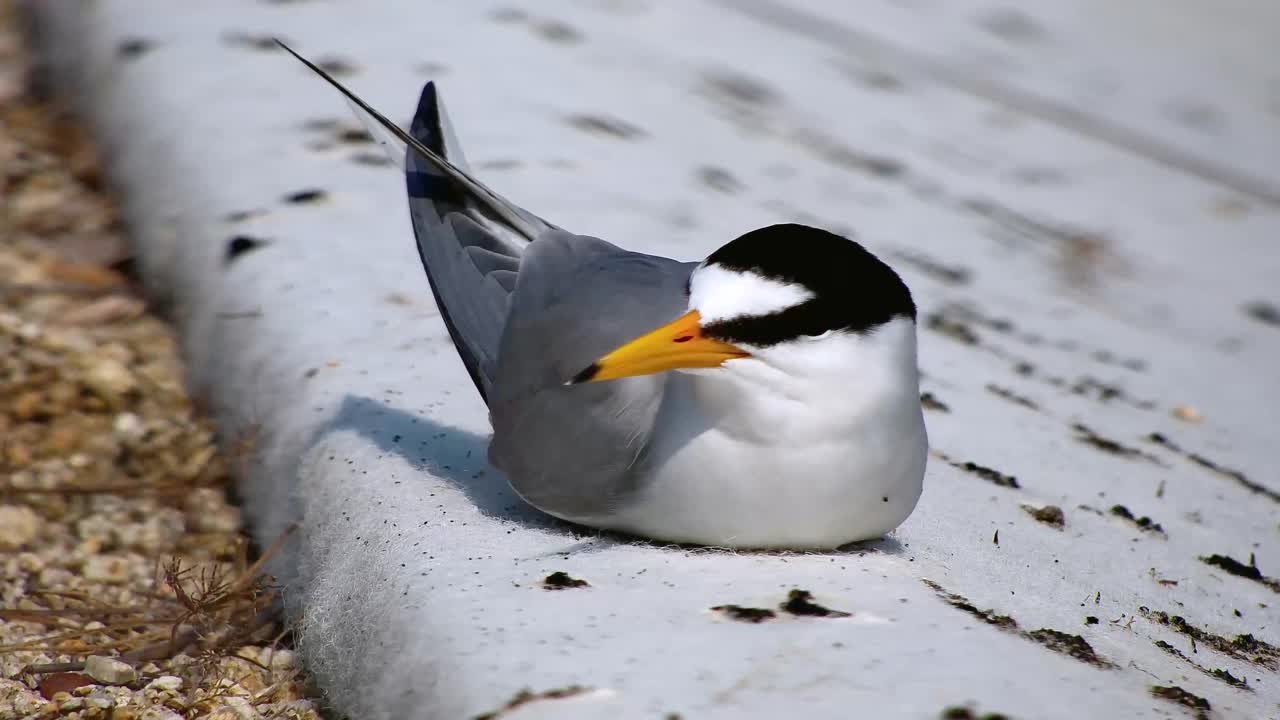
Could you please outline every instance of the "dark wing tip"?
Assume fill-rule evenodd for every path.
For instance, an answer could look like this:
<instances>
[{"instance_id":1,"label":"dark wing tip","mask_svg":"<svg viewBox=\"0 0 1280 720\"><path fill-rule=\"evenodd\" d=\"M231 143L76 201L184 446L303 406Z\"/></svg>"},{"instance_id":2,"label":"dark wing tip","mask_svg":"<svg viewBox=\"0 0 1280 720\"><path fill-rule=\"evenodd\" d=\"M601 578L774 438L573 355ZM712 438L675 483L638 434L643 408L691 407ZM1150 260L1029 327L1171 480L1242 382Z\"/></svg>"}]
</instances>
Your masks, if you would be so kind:
<instances>
[{"instance_id":1,"label":"dark wing tip","mask_svg":"<svg viewBox=\"0 0 1280 720\"><path fill-rule=\"evenodd\" d=\"M574 385L589 382L600 372L601 368L598 363L593 362L587 367L578 373L565 384L568 385Z\"/></svg>"},{"instance_id":2,"label":"dark wing tip","mask_svg":"<svg viewBox=\"0 0 1280 720\"><path fill-rule=\"evenodd\" d=\"M410 128L410 134L417 140L430 149L443 157L445 153L442 125L440 117L438 93L434 81L429 81L423 86Z\"/></svg>"}]
</instances>

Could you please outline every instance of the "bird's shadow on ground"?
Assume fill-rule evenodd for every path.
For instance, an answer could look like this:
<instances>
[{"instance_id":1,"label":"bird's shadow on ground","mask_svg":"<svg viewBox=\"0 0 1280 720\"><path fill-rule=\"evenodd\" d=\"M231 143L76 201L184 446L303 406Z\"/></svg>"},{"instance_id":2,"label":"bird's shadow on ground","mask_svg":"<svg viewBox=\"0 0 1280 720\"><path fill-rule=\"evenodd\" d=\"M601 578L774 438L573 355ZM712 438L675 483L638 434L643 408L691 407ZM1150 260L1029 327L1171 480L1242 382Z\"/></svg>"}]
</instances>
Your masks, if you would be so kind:
<instances>
[{"instance_id":1,"label":"bird's shadow on ground","mask_svg":"<svg viewBox=\"0 0 1280 720\"><path fill-rule=\"evenodd\" d=\"M678 551L693 555L708 554L725 554L746 556L787 558L809 556L860 556L874 554L896 556L905 554L906 548L896 539L889 537L851 543L829 550L784 550L748 549L669 543L641 538L613 532L581 529L580 540L567 547L543 553L543 557L564 557L593 554L621 545L648 547Z\"/></svg>"},{"instance_id":2,"label":"bird's shadow on ground","mask_svg":"<svg viewBox=\"0 0 1280 720\"><path fill-rule=\"evenodd\" d=\"M814 552L792 551L758 551L671 544L576 525L545 514L523 501L511 488L504 475L487 463L488 437L438 422L425 415L415 414L363 396L347 395L335 415L318 429L314 437L316 441L333 432L352 432L374 444L381 452L397 455L414 468L446 482L463 492L481 513L488 517L561 536L573 542L566 547L546 554L564 556L598 552L621 545L663 548L696 553L726 553L771 556L825 555L902 554L905 548L898 541L889 537L846 545L834 550Z\"/></svg>"},{"instance_id":3,"label":"bird's shadow on ground","mask_svg":"<svg viewBox=\"0 0 1280 720\"><path fill-rule=\"evenodd\" d=\"M570 535L574 534L574 526L542 513L526 503L513 491L502 473L489 465L487 458L488 437L438 422L424 414L417 414L362 396L346 395L338 410L330 420L319 428L315 436L317 440L333 432L351 432L363 438L385 453L398 456L416 470L446 482L465 494L469 501L485 516L531 528Z\"/></svg>"}]
</instances>

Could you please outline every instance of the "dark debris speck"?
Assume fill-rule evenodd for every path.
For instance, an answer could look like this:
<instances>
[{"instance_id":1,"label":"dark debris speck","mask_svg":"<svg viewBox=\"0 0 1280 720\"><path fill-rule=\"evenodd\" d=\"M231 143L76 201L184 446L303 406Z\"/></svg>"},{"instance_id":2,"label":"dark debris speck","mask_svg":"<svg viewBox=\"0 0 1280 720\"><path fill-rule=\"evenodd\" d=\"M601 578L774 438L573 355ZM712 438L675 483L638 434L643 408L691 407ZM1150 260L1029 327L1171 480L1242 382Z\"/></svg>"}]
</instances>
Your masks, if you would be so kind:
<instances>
[{"instance_id":1,"label":"dark debris speck","mask_svg":"<svg viewBox=\"0 0 1280 720\"><path fill-rule=\"evenodd\" d=\"M713 96L744 105L764 106L778 104L782 97L764 81L749 75L726 69L718 69L706 73L703 79L706 87Z\"/></svg>"},{"instance_id":2,"label":"dark debris speck","mask_svg":"<svg viewBox=\"0 0 1280 720\"><path fill-rule=\"evenodd\" d=\"M266 240L247 235L236 235L228 240L224 257L224 263L229 264L244 255L266 244Z\"/></svg>"},{"instance_id":3,"label":"dark debris speck","mask_svg":"<svg viewBox=\"0 0 1280 720\"><path fill-rule=\"evenodd\" d=\"M930 313L925 316L925 328L967 345L980 345L980 339L976 331L968 324L961 320L956 319L940 313Z\"/></svg>"},{"instance_id":4,"label":"dark debris speck","mask_svg":"<svg viewBox=\"0 0 1280 720\"><path fill-rule=\"evenodd\" d=\"M559 590L575 588L590 587L587 581L573 577L562 571L556 571L545 577L543 583L544 588L550 590Z\"/></svg>"},{"instance_id":5,"label":"dark debris speck","mask_svg":"<svg viewBox=\"0 0 1280 720\"><path fill-rule=\"evenodd\" d=\"M1033 506L1024 504L1020 507L1037 521L1060 530L1063 529L1065 522L1065 517L1061 508L1054 505L1046 505L1038 508Z\"/></svg>"},{"instance_id":6,"label":"dark debris speck","mask_svg":"<svg viewBox=\"0 0 1280 720\"><path fill-rule=\"evenodd\" d=\"M232 31L223 34L222 39L225 44L269 52L276 52L282 50L272 35L256 35L241 31Z\"/></svg>"},{"instance_id":7,"label":"dark debris speck","mask_svg":"<svg viewBox=\"0 0 1280 720\"><path fill-rule=\"evenodd\" d=\"M886 70L875 69L856 74L855 78L866 87L885 92L902 92L907 86L902 78Z\"/></svg>"},{"instance_id":8,"label":"dark debris speck","mask_svg":"<svg viewBox=\"0 0 1280 720\"><path fill-rule=\"evenodd\" d=\"M1002 473L992 468L980 465L974 462L966 461L967 462L952 463L954 467L964 470L998 486L1016 489L1021 487L1015 476Z\"/></svg>"},{"instance_id":9,"label":"dark debris speck","mask_svg":"<svg viewBox=\"0 0 1280 720\"><path fill-rule=\"evenodd\" d=\"M1217 651L1233 658L1251 663L1270 670L1276 670L1280 665L1280 648L1258 639L1251 634L1242 634L1229 639L1223 636L1210 632L1187 621L1184 617L1148 608L1144 606L1138 609L1139 614L1150 621L1165 626L1190 638L1197 643L1210 646Z\"/></svg>"},{"instance_id":10,"label":"dark debris speck","mask_svg":"<svg viewBox=\"0 0 1280 720\"><path fill-rule=\"evenodd\" d=\"M1153 432L1146 436L1147 440L1183 457L1193 463L1220 476L1231 480L1254 493L1262 495L1273 501L1280 503L1280 492L1249 479L1243 472L1222 465L1204 456L1194 452L1186 451L1164 434L1157 432Z\"/></svg>"},{"instance_id":11,"label":"dark debris speck","mask_svg":"<svg viewBox=\"0 0 1280 720\"><path fill-rule=\"evenodd\" d=\"M351 155L349 159L356 164L374 167L381 167L393 164L393 160L384 154L373 152L358 152Z\"/></svg>"},{"instance_id":12,"label":"dark debris speck","mask_svg":"<svg viewBox=\"0 0 1280 720\"><path fill-rule=\"evenodd\" d=\"M1076 433L1076 439L1101 451L1123 457L1143 459L1158 465L1163 465L1158 458L1144 451L1121 443L1103 436L1081 423L1073 423L1072 428Z\"/></svg>"},{"instance_id":13,"label":"dark debris speck","mask_svg":"<svg viewBox=\"0 0 1280 720\"><path fill-rule=\"evenodd\" d=\"M1002 713L990 712L980 714L968 706L952 706L943 710L940 716L940 720L1010 720L1008 716Z\"/></svg>"},{"instance_id":14,"label":"dark debris speck","mask_svg":"<svg viewBox=\"0 0 1280 720\"><path fill-rule=\"evenodd\" d=\"M550 42L563 45L570 45L582 42L584 37L581 31L562 21L556 20L547 20L535 24L533 28L537 35Z\"/></svg>"},{"instance_id":15,"label":"dark debris speck","mask_svg":"<svg viewBox=\"0 0 1280 720\"><path fill-rule=\"evenodd\" d=\"M335 137L338 142L349 144L370 144L376 140L367 129L354 127L345 127L338 130Z\"/></svg>"},{"instance_id":16,"label":"dark debris speck","mask_svg":"<svg viewBox=\"0 0 1280 720\"><path fill-rule=\"evenodd\" d=\"M1210 675L1223 682L1234 687L1242 689L1249 689L1248 683L1245 679L1236 677L1229 670L1218 668L1209 671Z\"/></svg>"},{"instance_id":17,"label":"dark debris speck","mask_svg":"<svg viewBox=\"0 0 1280 720\"><path fill-rule=\"evenodd\" d=\"M638 127L620 119L601 115L580 113L568 116L565 121L568 125L582 131L621 139L635 139L643 137L647 134Z\"/></svg>"},{"instance_id":18,"label":"dark debris speck","mask_svg":"<svg viewBox=\"0 0 1280 720\"><path fill-rule=\"evenodd\" d=\"M788 595L788 600L779 606L781 610L795 616L822 617L837 618L851 616L851 613L828 608L813 602L813 596L809 591L798 589L792 589Z\"/></svg>"},{"instance_id":19,"label":"dark debris speck","mask_svg":"<svg viewBox=\"0 0 1280 720\"><path fill-rule=\"evenodd\" d=\"M727 617L737 621L756 624L773 619L777 616L774 611L766 608L745 607L731 604L713 606L711 610L723 613Z\"/></svg>"},{"instance_id":20,"label":"dark debris speck","mask_svg":"<svg viewBox=\"0 0 1280 720\"><path fill-rule=\"evenodd\" d=\"M1207 564L1218 567L1234 575L1254 580L1260 580L1264 577L1257 567L1255 557L1251 556L1249 565L1244 564L1228 556L1214 554L1209 556L1201 557L1201 561Z\"/></svg>"},{"instance_id":21,"label":"dark debris speck","mask_svg":"<svg viewBox=\"0 0 1280 720\"><path fill-rule=\"evenodd\" d=\"M973 273L969 268L955 264L950 264L916 251L899 250L893 254L899 260L941 283L954 286L961 286L968 285L972 281Z\"/></svg>"},{"instance_id":22,"label":"dark debris speck","mask_svg":"<svg viewBox=\"0 0 1280 720\"><path fill-rule=\"evenodd\" d=\"M130 60L138 58L152 50L155 46L153 42L147 39L135 37L122 40L117 46L117 53L120 58L126 60Z\"/></svg>"},{"instance_id":23,"label":"dark debris speck","mask_svg":"<svg viewBox=\"0 0 1280 720\"><path fill-rule=\"evenodd\" d=\"M1249 564L1247 565L1229 556L1214 554L1199 558L1202 562L1221 569L1233 575L1257 582L1280 594L1280 579L1264 576L1256 564L1256 556L1250 555Z\"/></svg>"},{"instance_id":24,"label":"dark debris speck","mask_svg":"<svg viewBox=\"0 0 1280 720\"><path fill-rule=\"evenodd\" d=\"M1009 616L999 614L992 610L981 610L975 606L962 596L949 592L933 581L924 580L925 584L933 590L946 602L953 607L969 614L990 625L1006 630L1017 630L1018 626L1016 621Z\"/></svg>"},{"instance_id":25,"label":"dark debris speck","mask_svg":"<svg viewBox=\"0 0 1280 720\"><path fill-rule=\"evenodd\" d=\"M1243 306L1243 310L1247 316L1261 323L1280 328L1280 307L1272 303L1264 301L1254 301Z\"/></svg>"},{"instance_id":26,"label":"dark debris speck","mask_svg":"<svg viewBox=\"0 0 1280 720\"><path fill-rule=\"evenodd\" d=\"M347 77L356 74L358 68L352 63L344 59L335 57L328 57L316 61L316 65L326 72L336 77Z\"/></svg>"},{"instance_id":27,"label":"dark debris speck","mask_svg":"<svg viewBox=\"0 0 1280 720\"><path fill-rule=\"evenodd\" d=\"M328 194L326 191L319 189L306 189L289 194L284 197L284 201L291 204L308 204L320 202L328 198Z\"/></svg>"},{"instance_id":28,"label":"dark debris speck","mask_svg":"<svg viewBox=\"0 0 1280 720\"><path fill-rule=\"evenodd\" d=\"M1211 707L1209 701L1202 697L1193 694L1178 686L1150 686L1150 693L1155 697L1173 702L1194 711L1196 720L1209 720Z\"/></svg>"},{"instance_id":29,"label":"dark debris speck","mask_svg":"<svg viewBox=\"0 0 1280 720\"><path fill-rule=\"evenodd\" d=\"M498 710L474 716L473 720L495 720L508 715L510 711L537 700L552 700L572 697L586 692L590 689L576 684L561 688L557 688L536 693L527 688L520 690Z\"/></svg>"},{"instance_id":30,"label":"dark debris speck","mask_svg":"<svg viewBox=\"0 0 1280 720\"><path fill-rule=\"evenodd\" d=\"M951 412L949 406L941 401L931 392L925 392L920 395L921 404L924 409L938 412L947 413Z\"/></svg>"},{"instance_id":31,"label":"dark debris speck","mask_svg":"<svg viewBox=\"0 0 1280 720\"><path fill-rule=\"evenodd\" d=\"M1153 401L1137 399L1132 397L1119 385L1100 380L1092 376L1084 375L1073 381L1067 389L1071 393L1096 400L1101 403L1106 404L1115 401L1123 402L1138 409L1147 410L1153 409L1156 405Z\"/></svg>"},{"instance_id":32,"label":"dark debris speck","mask_svg":"<svg viewBox=\"0 0 1280 720\"><path fill-rule=\"evenodd\" d=\"M1048 30L1035 18L1021 9L1012 7L1002 7L984 11L976 21L978 26L992 35L1012 44L1034 44L1044 42L1049 34Z\"/></svg>"},{"instance_id":33,"label":"dark debris speck","mask_svg":"<svg viewBox=\"0 0 1280 720\"><path fill-rule=\"evenodd\" d=\"M1033 641L1047 648L1100 668L1115 668L1114 664L1097 655L1089 643L1081 636L1046 628L1028 632L1020 630L1018 624L1012 617L999 614L990 609L984 610L978 608L963 596L947 591L937 583L930 580L922 581L942 599L953 607L969 614L985 623L1002 630L1014 633L1025 639Z\"/></svg>"},{"instance_id":34,"label":"dark debris speck","mask_svg":"<svg viewBox=\"0 0 1280 720\"><path fill-rule=\"evenodd\" d=\"M1086 663L1102 668L1115 668L1114 664L1098 656L1092 647L1084 638L1079 635L1067 633L1048 628L1043 628L1026 633L1027 637L1054 651L1064 654Z\"/></svg>"},{"instance_id":35,"label":"dark debris speck","mask_svg":"<svg viewBox=\"0 0 1280 720\"><path fill-rule=\"evenodd\" d=\"M744 186L726 169L714 166L703 166L698 169L697 174L699 181L705 186L715 191L727 194L734 194L741 190Z\"/></svg>"},{"instance_id":36,"label":"dark debris speck","mask_svg":"<svg viewBox=\"0 0 1280 720\"><path fill-rule=\"evenodd\" d=\"M1110 514L1128 521L1144 532L1148 532L1163 535L1165 532L1162 526L1147 516L1136 517L1128 508L1123 505L1114 505L1109 509Z\"/></svg>"},{"instance_id":37,"label":"dark debris speck","mask_svg":"<svg viewBox=\"0 0 1280 720\"><path fill-rule=\"evenodd\" d=\"M1008 388L989 383L984 387L988 392L1012 403L1032 410L1039 411L1040 407L1037 403L1025 396L1019 394Z\"/></svg>"},{"instance_id":38,"label":"dark debris speck","mask_svg":"<svg viewBox=\"0 0 1280 720\"><path fill-rule=\"evenodd\" d=\"M509 23L519 23L528 20L528 14L523 10L517 8L505 7L499 8L490 13L490 17L494 22L506 24Z\"/></svg>"}]
</instances>

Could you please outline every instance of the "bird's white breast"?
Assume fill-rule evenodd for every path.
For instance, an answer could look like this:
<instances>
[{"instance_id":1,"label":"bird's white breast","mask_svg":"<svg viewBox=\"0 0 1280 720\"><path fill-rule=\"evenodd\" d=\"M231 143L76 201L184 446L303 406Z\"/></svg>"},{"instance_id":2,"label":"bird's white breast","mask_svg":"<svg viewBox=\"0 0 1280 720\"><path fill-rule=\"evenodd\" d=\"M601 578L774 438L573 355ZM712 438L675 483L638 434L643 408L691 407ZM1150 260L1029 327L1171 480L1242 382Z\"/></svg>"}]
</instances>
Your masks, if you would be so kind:
<instances>
[{"instance_id":1,"label":"bird's white breast","mask_svg":"<svg viewBox=\"0 0 1280 720\"><path fill-rule=\"evenodd\" d=\"M640 495L613 519L614 527L665 540L734 547L827 548L880 536L898 526L913 510L920 495L927 452L927 439L919 402L912 341L911 363L871 360L861 373L796 377L758 360L730 361L735 367L671 376Z\"/></svg>"}]
</instances>

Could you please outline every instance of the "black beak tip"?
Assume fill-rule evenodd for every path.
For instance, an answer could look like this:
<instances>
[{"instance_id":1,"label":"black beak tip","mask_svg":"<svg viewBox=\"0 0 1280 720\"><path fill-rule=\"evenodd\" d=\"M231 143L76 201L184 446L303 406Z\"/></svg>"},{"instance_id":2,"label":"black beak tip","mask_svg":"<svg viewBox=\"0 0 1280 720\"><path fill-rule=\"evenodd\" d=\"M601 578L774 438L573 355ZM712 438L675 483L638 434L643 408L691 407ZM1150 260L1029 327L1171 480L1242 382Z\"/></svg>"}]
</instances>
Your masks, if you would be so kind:
<instances>
[{"instance_id":1,"label":"black beak tip","mask_svg":"<svg viewBox=\"0 0 1280 720\"><path fill-rule=\"evenodd\" d=\"M585 383L590 381L600 372L601 368L598 363L593 362L588 366L571 378L565 385L573 385Z\"/></svg>"}]
</instances>

